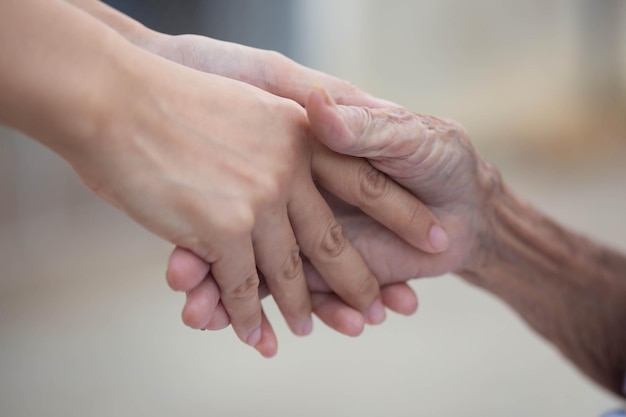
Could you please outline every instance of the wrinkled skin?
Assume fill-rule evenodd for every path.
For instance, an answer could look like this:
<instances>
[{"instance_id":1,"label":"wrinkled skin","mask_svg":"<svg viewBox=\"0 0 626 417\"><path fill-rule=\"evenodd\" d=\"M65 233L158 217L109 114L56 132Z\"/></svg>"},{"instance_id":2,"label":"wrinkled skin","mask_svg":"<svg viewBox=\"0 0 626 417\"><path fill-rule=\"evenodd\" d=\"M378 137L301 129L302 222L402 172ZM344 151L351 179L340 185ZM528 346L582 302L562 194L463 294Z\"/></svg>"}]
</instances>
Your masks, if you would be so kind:
<instances>
[{"instance_id":1,"label":"wrinkled skin","mask_svg":"<svg viewBox=\"0 0 626 417\"><path fill-rule=\"evenodd\" d=\"M335 151L365 158L376 168L385 173L422 200L440 220L450 239L448 250L436 254L424 252L409 245L395 234L354 207L343 203L327 191L324 195L352 243L363 255L368 265L382 286L420 277L435 276L469 267L472 263L481 262L485 245L478 245L485 220L480 211L489 197L498 174L480 159L471 145L465 131L456 123L432 117L419 115L397 108L374 109L359 107L337 106L324 91L316 90L309 95L306 107L313 131L317 138ZM200 297L194 291L188 292L187 309L194 310L203 317L209 329L218 329L228 324L228 319L218 301L219 295L212 286L204 295L214 301L203 310L194 307ZM175 251L170 259L169 283L184 281L189 285L199 282L203 277L206 287L211 280L208 267L196 259L184 259L200 273L185 275L177 273L175 265L184 255ZM349 321L350 310L330 294L322 299L328 303L319 315L327 323L334 324ZM304 265L310 290L318 293L328 291L312 265ZM269 347L275 347L275 339L265 341Z\"/></svg>"}]
</instances>

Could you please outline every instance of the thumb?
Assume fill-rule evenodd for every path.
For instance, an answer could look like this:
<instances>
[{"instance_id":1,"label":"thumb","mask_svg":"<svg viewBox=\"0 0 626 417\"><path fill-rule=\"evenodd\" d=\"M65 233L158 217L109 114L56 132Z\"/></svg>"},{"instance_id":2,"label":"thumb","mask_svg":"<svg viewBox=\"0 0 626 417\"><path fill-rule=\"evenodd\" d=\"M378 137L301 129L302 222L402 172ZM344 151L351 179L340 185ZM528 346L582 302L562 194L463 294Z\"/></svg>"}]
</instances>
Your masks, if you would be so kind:
<instances>
[{"instance_id":1,"label":"thumb","mask_svg":"<svg viewBox=\"0 0 626 417\"><path fill-rule=\"evenodd\" d=\"M395 159L411 156L420 142L415 140L416 134L424 128L415 115L400 107L376 108L337 105L324 88L316 86L310 91L306 101L306 109L312 131L319 141L334 151L343 154L375 160L391 158Z\"/></svg>"}]
</instances>

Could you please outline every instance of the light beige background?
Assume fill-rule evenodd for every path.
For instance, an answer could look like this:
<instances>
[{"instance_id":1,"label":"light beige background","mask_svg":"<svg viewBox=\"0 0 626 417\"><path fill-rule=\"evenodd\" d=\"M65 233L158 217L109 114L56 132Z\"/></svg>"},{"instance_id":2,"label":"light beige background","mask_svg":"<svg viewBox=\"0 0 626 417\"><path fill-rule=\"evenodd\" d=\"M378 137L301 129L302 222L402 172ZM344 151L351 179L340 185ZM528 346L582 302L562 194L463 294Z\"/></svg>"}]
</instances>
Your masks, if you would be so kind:
<instances>
[{"instance_id":1,"label":"light beige background","mask_svg":"<svg viewBox=\"0 0 626 417\"><path fill-rule=\"evenodd\" d=\"M279 332L279 356L267 361L236 340L229 330L218 333L189 331L179 321L183 295L172 293L163 281L169 247L88 193L61 160L33 141L2 128L0 144L0 416L202 416L432 416L596 416L619 405L619 400L589 383L499 301L451 276L413 282L421 302L419 314L408 318L391 315L383 326L367 328L363 336L354 340L330 332L317 321L314 334L299 339L288 333L271 301L264 302ZM300 61L348 79L368 90L418 111L454 117L467 126L481 151L500 168L511 187L561 222L626 251L626 162L622 124L626 60L624 33L625 10L619 1L609 13L619 25L596 18L607 12L592 7L599 2L534 1L516 2L447 0L441 2L300 0L296 17ZM616 47L605 52L599 39L613 39Z\"/></svg>"}]
</instances>

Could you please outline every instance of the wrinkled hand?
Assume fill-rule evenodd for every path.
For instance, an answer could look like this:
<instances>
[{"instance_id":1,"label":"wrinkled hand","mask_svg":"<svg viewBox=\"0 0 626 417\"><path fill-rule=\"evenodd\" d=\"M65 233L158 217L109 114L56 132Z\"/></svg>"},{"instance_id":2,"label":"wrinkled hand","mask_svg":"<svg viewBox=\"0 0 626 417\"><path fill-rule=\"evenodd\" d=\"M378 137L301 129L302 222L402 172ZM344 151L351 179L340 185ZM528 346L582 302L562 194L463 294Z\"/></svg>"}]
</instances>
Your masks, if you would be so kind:
<instances>
[{"instance_id":1,"label":"wrinkled hand","mask_svg":"<svg viewBox=\"0 0 626 417\"><path fill-rule=\"evenodd\" d=\"M361 105L371 107L389 107L393 103L373 97L348 82L301 65L276 52L254 48L234 43L226 42L197 35L180 35L172 36L148 30L143 32L138 44L147 50L173 61L197 70L220 75L245 82L263 89L276 95L288 98L304 105L312 84L323 84L337 102L352 105ZM336 329L348 334L354 334L362 330L363 322L361 317L345 307L345 318L341 314L321 316L328 323L353 323L348 326L335 326ZM415 299L412 289L404 284L391 284L382 293L384 301L391 303L395 300ZM198 327L203 320L192 313L183 313L184 321L193 327ZM190 280L177 287L182 290L192 283L199 283L193 274L185 276ZM393 309L404 309L402 304L397 306L386 305ZM202 309L187 307L185 311L201 311ZM385 294L393 294L398 296L388 298ZM187 306L194 304L192 300L200 297L193 297Z\"/></svg>"},{"instance_id":2,"label":"wrinkled hand","mask_svg":"<svg viewBox=\"0 0 626 417\"><path fill-rule=\"evenodd\" d=\"M331 211L317 190L312 178L342 187L345 192L340 198L355 204L418 247L435 251L428 238L428 229L439 223L414 197L363 161L353 158L330 158L332 153L311 138L305 111L298 103L268 93L251 85L223 77L196 71L133 48L119 51L124 57L116 90L115 108L102 113L103 128L87 146L82 143L64 153L83 180L91 189L156 234L194 253L211 265L211 272L220 290L223 304L240 339L255 347L262 338L258 267L291 329L298 334L308 334L312 328L310 299L300 260L300 252L312 263L332 290L351 306L364 314L371 323L380 323L384 316L378 285L360 255L346 239ZM414 215L423 220L411 225L401 216L389 216L393 210ZM381 201L375 193L380 186L389 195Z\"/></svg>"},{"instance_id":3,"label":"wrinkled hand","mask_svg":"<svg viewBox=\"0 0 626 417\"><path fill-rule=\"evenodd\" d=\"M480 213L488 198L497 173L481 160L473 148L464 129L457 123L433 117L414 114L399 108L376 109L356 107L337 106L324 91L316 90L309 95L306 105L312 128L319 140L340 152L367 158L372 165L392 178L421 199L440 220L450 239L448 250L440 253L428 253L408 245L394 233L355 207L341 201L331 194L340 191L331 183L324 184L330 193L324 193L325 197L348 237L360 252L382 285L406 281L413 278L439 275L465 268L472 262L481 262L481 231L485 220ZM171 285L192 289L194 283L203 282L202 290L188 291L185 312L203 317L208 329L218 329L228 325L228 318L219 302L219 294L201 260L175 251L170 258L168 278ZM318 298L328 302L316 311L319 317L336 330L349 334L351 329L346 323L359 323L348 308L335 299L324 284L315 268L305 264L305 272L310 288ZM397 301L400 312L412 312L412 297L400 287L388 287L390 291L385 300L386 305L393 308ZM274 341L267 339L265 343L271 347Z\"/></svg>"},{"instance_id":4,"label":"wrinkled hand","mask_svg":"<svg viewBox=\"0 0 626 417\"><path fill-rule=\"evenodd\" d=\"M465 130L456 122L435 117L416 114L400 108L374 109L362 107L337 106L323 90L315 89L308 98L306 108L313 131L324 144L339 153L366 158L376 168L385 173L420 199L440 220L450 239L448 250L437 254L428 254L410 247L388 231L346 206L346 213L353 212L353 216L338 214L351 240L368 261L368 265L382 283L403 281L416 277L435 276L450 272L458 272L473 263L480 263L487 243L482 232L488 219L483 213L497 180L499 174L476 153Z\"/></svg>"}]
</instances>

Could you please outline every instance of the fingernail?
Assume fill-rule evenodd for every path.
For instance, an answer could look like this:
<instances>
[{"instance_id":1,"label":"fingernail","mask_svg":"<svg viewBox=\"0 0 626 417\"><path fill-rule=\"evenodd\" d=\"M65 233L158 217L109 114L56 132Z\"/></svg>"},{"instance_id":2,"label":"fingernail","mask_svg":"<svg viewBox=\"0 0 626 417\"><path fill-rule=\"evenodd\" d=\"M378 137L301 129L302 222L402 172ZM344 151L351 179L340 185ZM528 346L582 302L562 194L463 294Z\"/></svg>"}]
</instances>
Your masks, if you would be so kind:
<instances>
[{"instance_id":1,"label":"fingernail","mask_svg":"<svg viewBox=\"0 0 626 417\"><path fill-rule=\"evenodd\" d=\"M440 252L448 248L449 240L447 234L440 226L434 225L430 230L429 235L429 239L431 246L436 252Z\"/></svg>"},{"instance_id":2,"label":"fingernail","mask_svg":"<svg viewBox=\"0 0 626 417\"><path fill-rule=\"evenodd\" d=\"M365 313L366 318L368 323L373 325L382 323L386 319L386 315L384 307L380 298L377 298L367 310Z\"/></svg>"},{"instance_id":3,"label":"fingernail","mask_svg":"<svg viewBox=\"0 0 626 417\"><path fill-rule=\"evenodd\" d=\"M299 327L298 334L300 336L304 336L308 335L312 332L313 328L313 321L311 317L309 317L304 321L303 321Z\"/></svg>"},{"instance_id":4,"label":"fingernail","mask_svg":"<svg viewBox=\"0 0 626 417\"><path fill-rule=\"evenodd\" d=\"M247 344L254 347L257 346L261 339L261 328L259 327L249 334L249 335L246 341Z\"/></svg>"},{"instance_id":5,"label":"fingernail","mask_svg":"<svg viewBox=\"0 0 626 417\"><path fill-rule=\"evenodd\" d=\"M315 83L311 86L321 92L324 96L326 103L327 104L334 107L336 104L334 100L329 94L327 90L320 84L316 83Z\"/></svg>"}]
</instances>

